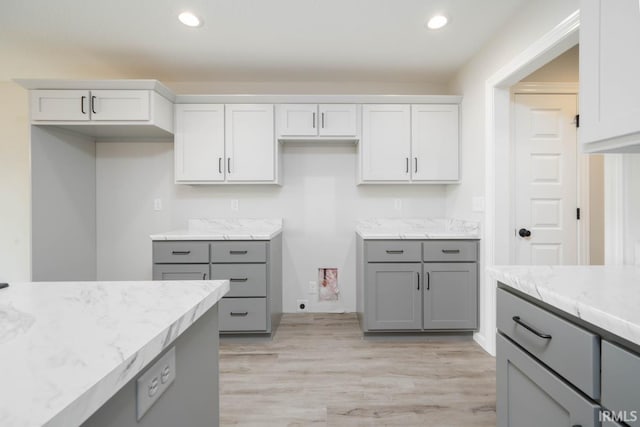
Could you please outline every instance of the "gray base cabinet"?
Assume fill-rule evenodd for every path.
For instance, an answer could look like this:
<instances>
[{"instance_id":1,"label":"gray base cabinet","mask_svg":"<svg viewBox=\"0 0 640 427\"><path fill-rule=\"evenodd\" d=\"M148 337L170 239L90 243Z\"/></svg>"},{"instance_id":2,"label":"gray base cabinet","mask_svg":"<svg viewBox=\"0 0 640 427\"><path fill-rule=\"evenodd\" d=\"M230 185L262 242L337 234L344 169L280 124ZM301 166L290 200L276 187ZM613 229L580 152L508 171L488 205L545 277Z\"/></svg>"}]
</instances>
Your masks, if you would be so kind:
<instances>
[{"instance_id":1,"label":"gray base cabinet","mask_svg":"<svg viewBox=\"0 0 640 427\"><path fill-rule=\"evenodd\" d=\"M282 240L280 235L268 241L153 241L153 280L230 280L230 292L219 302L219 322L221 334L270 334L274 332L282 316Z\"/></svg>"},{"instance_id":2,"label":"gray base cabinet","mask_svg":"<svg viewBox=\"0 0 640 427\"><path fill-rule=\"evenodd\" d=\"M478 328L478 241L462 240L365 240L357 236L357 312L363 332L391 332L470 331Z\"/></svg>"}]
</instances>

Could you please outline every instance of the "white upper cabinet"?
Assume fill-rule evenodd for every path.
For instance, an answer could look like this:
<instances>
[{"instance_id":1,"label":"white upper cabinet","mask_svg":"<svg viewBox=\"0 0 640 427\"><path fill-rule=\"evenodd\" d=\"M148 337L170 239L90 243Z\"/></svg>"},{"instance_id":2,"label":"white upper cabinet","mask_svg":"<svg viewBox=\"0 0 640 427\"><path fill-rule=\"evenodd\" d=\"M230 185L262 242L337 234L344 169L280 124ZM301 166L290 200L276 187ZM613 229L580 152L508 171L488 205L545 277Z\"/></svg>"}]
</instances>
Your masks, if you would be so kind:
<instances>
[{"instance_id":1,"label":"white upper cabinet","mask_svg":"<svg viewBox=\"0 0 640 427\"><path fill-rule=\"evenodd\" d=\"M92 90L90 94L90 108L91 120L98 121L145 121L150 119L150 91L144 90Z\"/></svg>"},{"instance_id":2,"label":"white upper cabinet","mask_svg":"<svg viewBox=\"0 0 640 427\"><path fill-rule=\"evenodd\" d=\"M276 145L274 129L274 106L270 104L228 104L225 108L225 137L227 182L276 182Z\"/></svg>"},{"instance_id":3,"label":"white upper cabinet","mask_svg":"<svg viewBox=\"0 0 640 427\"><path fill-rule=\"evenodd\" d=\"M313 139L325 137L332 139L342 138L351 139L357 139L358 110L356 104L279 104L277 108L278 124L278 137L282 139Z\"/></svg>"},{"instance_id":4,"label":"white upper cabinet","mask_svg":"<svg viewBox=\"0 0 640 427\"><path fill-rule=\"evenodd\" d=\"M417 183L456 183L459 178L459 108L457 104L423 104L409 105L378 104L362 106L362 140L360 144L360 159L361 183L392 183L396 182Z\"/></svg>"},{"instance_id":5,"label":"white upper cabinet","mask_svg":"<svg viewBox=\"0 0 640 427\"><path fill-rule=\"evenodd\" d=\"M412 163L412 181L457 181L459 177L459 120L458 105L446 104L442 105L434 104L427 104L423 105L412 105L412 134L411 141Z\"/></svg>"},{"instance_id":6,"label":"white upper cabinet","mask_svg":"<svg viewBox=\"0 0 640 427\"><path fill-rule=\"evenodd\" d=\"M31 119L35 121L40 120L53 120L86 121L90 120L89 101L90 103L90 92L86 90L30 90L31 106Z\"/></svg>"},{"instance_id":7,"label":"white upper cabinet","mask_svg":"<svg viewBox=\"0 0 640 427\"><path fill-rule=\"evenodd\" d=\"M586 152L640 152L640 53L640 4L638 0L582 0L580 14L580 119L579 138Z\"/></svg>"},{"instance_id":8,"label":"white upper cabinet","mask_svg":"<svg viewBox=\"0 0 640 427\"><path fill-rule=\"evenodd\" d=\"M410 145L411 141L410 128L410 105L385 104L362 105L362 139L360 143L360 168L363 182L369 181L408 182L410 178Z\"/></svg>"},{"instance_id":9,"label":"white upper cabinet","mask_svg":"<svg viewBox=\"0 0 640 427\"><path fill-rule=\"evenodd\" d=\"M274 104L177 104L176 108L176 130L174 151L176 183L191 184L251 183L278 183L277 147L274 134Z\"/></svg>"},{"instance_id":10,"label":"white upper cabinet","mask_svg":"<svg viewBox=\"0 0 640 427\"><path fill-rule=\"evenodd\" d=\"M175 107L176 120L175 147L175 183L222 182L225 178L225 157L224 104L180 104Z\"/></svg>"}]
</instances>

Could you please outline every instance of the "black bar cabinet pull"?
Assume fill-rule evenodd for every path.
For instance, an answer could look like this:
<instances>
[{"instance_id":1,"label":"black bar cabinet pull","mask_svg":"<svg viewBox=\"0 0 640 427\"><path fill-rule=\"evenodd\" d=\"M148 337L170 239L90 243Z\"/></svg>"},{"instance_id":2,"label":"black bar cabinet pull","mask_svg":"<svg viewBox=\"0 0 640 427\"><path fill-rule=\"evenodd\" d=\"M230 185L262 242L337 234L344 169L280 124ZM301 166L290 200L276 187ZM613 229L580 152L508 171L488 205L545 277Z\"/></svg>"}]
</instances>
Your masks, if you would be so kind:
<instances>
[{"instance_id":1,"label":"black bar cabinet pull","mask_svg":"<svg viewBox=\"0 0 640 427\"><path fill-rule=\"evenodd\" d=\"M321 127L324 128L325 126L325 115L323 112L321 115Z\"/></svg>"},{"instance_id":2,"label":"black bar cabinet pull","mask_svg":"<svg viewBox=\"0 0 640 427\"><path fill-rule=\"evenodd\" d=\"M416 157L414 158L415 162L415 171L413 172L417 173L418 171L418 158Z\"/></svg>"},{"instance_id":3,"label":"black bar cabinet pull","mask_svg":"<svg viewBox=\"0 0 640 427\"><path fill-rule=\"evenodd\" d=\"M552 336L548 334L544 333L538 331L534 328L521 320L519 316L513 316L512 320L519 325L531 332L535 335L543 339L547 339L548 340L552 339Z\"/></svg>"},{"instance_id":4,"label":"black bar cabinet pull","mask_svg":"<svg viewBox=\"0 0 640 427\"><path fill-rule=\"evenodd\" d=\"M446 254L455 254L460 253L460 250L458 249L442 249L442 252Z\"/></svg>"},{"instance_id":5,"label":"black bar cabinet pull","mask_svg":"<svg viewBox=\"0 0 640 427\"><path fill-rule=\"evenodd\" d=\"M175 255L188 255L192 252L190 251L172 251L172 254Z\"/></svg>"},{"instance_id":6,"label":"black bar cabinet pull","mask_svg":"<svg viewBox=\"0 0 640 427\"><path fill-rule=\"evenodd\" d=\"M233 282L247 282L248 280L248 278L230 278L230 281Z\"/></svg>"},{"instance_id":7,"label":"black bar cabinet pull","mask_svg":"<svg viewBox=\"0 0 640 427\"><path fill-rule=\"evenodd\" d=\"M430 272L428 272L426 273L427 277L427 288L425 289L430 290Z\"/></svg>"},{"instance_id":8,"label":"black bar cabinet pull","mask_svg":"<svg viewBox=\"0 0 640 427\"><path fill-rule=\"evenodd\" d=\"M227 171L230 175L231 172L231 168L230 163L231 160L230 157L228 158L227 159Z\"/></svg>"},{"instance_id":9,"label":"black bar cabinet pull","mask_svg":"<svg viewBox=\"0 0 640 427\"><path fill-rule=\"evenodd\" d=\"M86 114L85 110L84 109L84 105L86 97L87 96L82 96L81 99L81 110L82 114Z\"/></svg>"},{"instance_id":10,"label":"black bar cabinet pull","mask_svg":"<svg viewBox=\"0 0 640 427\"><path fill-rule=\"evenodd\" d=\"M389 254L403 254L404 252L404 250L386 250L386 253Z\"/></svg>"},{"instance_id":11,"label":"black bar cabinet pull","mask_svg":"<svg viewBox=\"0 0 640 427\"><path fill-rule=\"evenodd\" d=\"M93 114L95 114L97 113L95 109L95 102L96 98L95 96L91 96L91 110Z\"/></svg>"},{"instance_id":12,"label":"black bar cabinet pull","mask_svg":"<svg viewBox=\"0 0 640 427\"><path fill-rule=\"evenodd\" d=\"M206 280L206 273L203 273L203 277L202 280Z\"/></svg>"},{"instance_id":13,"label":"black bar cabinet pull","mask_svg":"<svg viewBox=\"0 0 640 427\"><path fill-rule=\"evenodd\" d=\"M222 170L222 157L219 157L218 162L219 169L219 173L221 174L223 173Z\"/></svg>"},{"instance_id":14,"label":"black bar cabinet pull","mask_svg":"<svg viewBox=\"0 0 640 427\"><path fill-rule=\"evenodd\" d=\"M421 273L417 272L417 290L420 290L420 274Z\"/></svg>"},{"instance_id":15,"label":"black bar cabinet pull","mask_svg":"<svg viewBox=\"0 0 640 427\"><path fill-rule=\"evenodd\" d=\"M231 317L232 316L239 317L246 317L248 314L248 312L230 312Z\"/></svg>"},{"instance_id":16,"label":"black bar cabinet pull","mask_svg":"<svg viewBox=\"0 0 640 427\"><path fill-rule=\"evenodd\" d=\"M229 253L233 255L240 255L247 254L248 251L246 250L230 250Z\"/></svg>"}]
</instances>

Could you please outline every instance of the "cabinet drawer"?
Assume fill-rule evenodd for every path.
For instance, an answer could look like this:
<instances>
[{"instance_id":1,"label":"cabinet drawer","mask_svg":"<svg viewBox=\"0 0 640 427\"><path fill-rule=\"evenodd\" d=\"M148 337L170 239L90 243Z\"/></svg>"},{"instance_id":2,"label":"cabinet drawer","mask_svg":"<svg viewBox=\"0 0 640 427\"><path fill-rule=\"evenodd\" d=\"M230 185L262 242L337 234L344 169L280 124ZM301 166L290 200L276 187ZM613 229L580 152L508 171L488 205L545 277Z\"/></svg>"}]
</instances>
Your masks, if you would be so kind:
<instances>
[{"instance_id":1,"label":"cabinet drawer","mask_svg":"<svg viewBox=\"0 0 640 427\"><path fill-rule=\"evenodd\" d=\"M450 241L433 241L423 242L423 260L427 262L440 262L445 261L472 262L477 261L478 257L477 248L478 245L476 241L452 240Z\"/></svg>"},{"instance_id":2,"label":"cabinet drawer","mask_svg":"<svg viewBox=\"0 0 640 427\"><path fill-rule=\"evenodd\" d=\"M153 280L209 280L209 264L155 264L153 267Z\"/></svg>"},{"instance_id":3,"label":"cabinet drawer","mask_svg":"<svg viewBox=\"0 0 640 427\"><path fill-rule=\"evenodd\" d=\"M266 298L223 298L219 303L219 324L221 332L248 331L255 331L262 332L266 331L267 320L266 317Z\"/></svg>"},{"instance_id":4,"label":"cabinet drawer","mask_svg":"<svg viewBox=\"0 0 640 427\"><path fill-rule=\"evenodd\" d=\"M599 337L502 289L497 290L497 326L499 330L547 365L553 370L591 397L597 400L600 396L600 344Z\"/></svg>"},{"instance_id":5,"label":"cabinet drawer","mask_svg":"<svg viewBox=\"0 0 640 427\"><path fill-rule=\"evenodd\" d=\"M555 427L564 426L599 427L598 414L600 407L577 392L572 387L499 333L497 339L497 362L496 366L497 386L497 427Z\"/></svg>"},{"instance_id":6,"label":"cabinet drawer","mask_svg":"<svg viewBox=\"0 0 640 427\"><path fill-rule=\"evenodd\" d=\"M238 241L236 242L216 242L212 244L212 262L217 263L255 263L266 262L266 242L252 242Z\"/></svg>"},{"instance_id":7,"label":"cabinet drawer","mask_svg":"<svg viewBox=\"0 0 640 427\"><path fill-rule=\"evenodd\" d=\"M215 280L230 280L230 290L225 297L266 297L266 283L267 279L266 270L266 264L216 264L212 266L211 277Z\"/></svg>"},{"instance_id":8,"label":"cabinet drawer","mask_svg":"<svg viewBox=\"0 0 640 427\"><path fill-rule=\"evenodd\" d=\"M370 241L366 242L366 249L367 247L366 258L367 262L419 262L421 257L421 251L420 242L387 240L389 241Z\"/></svg>"},{"instance_id":9,"label":"cabinet drawer","mask_svg":"<svg viewBox=\"0 0 640 427\"><path fill-rule=\"evenodd\" d=\"M602 403L605 408L616 413L616 415L624 415L622 421L633 427L640 426L640 356L606 341L602 341Z\"/></svg>"},{"instance_id":10,"label":"cabinet drawer","mask_svg":"<svg viewBox=\"0 0 640 427\"><path fill-rule=\"evenodd\" d=\"M153 242L153 263L209 263L209 243L203 242Z\"/></svg>"}]
</instances>

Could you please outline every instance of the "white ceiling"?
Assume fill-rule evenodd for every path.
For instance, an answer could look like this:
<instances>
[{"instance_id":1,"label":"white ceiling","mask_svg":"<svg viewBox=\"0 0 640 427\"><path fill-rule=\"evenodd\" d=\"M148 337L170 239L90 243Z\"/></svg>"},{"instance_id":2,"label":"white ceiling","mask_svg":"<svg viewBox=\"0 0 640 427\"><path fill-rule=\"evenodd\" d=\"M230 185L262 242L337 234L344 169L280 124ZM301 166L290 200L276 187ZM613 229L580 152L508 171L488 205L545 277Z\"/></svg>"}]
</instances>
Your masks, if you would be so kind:
<instances>
[{"instance_id":1,"label":"white ceiling","mask_svg":"<svg viewBox=\"0 0 640 427\"><path fill-rule=\"evenodd\" d=\"M49 57L59 51L69 61L80 63L90 57L97 57L137 77L157 78L172 81L358 81L445 82L505 25L510 16L528 0L101 0L1 0L0 19L0 41L11 48L35 55L46 51ZM187 28L178 22L177 14L184 10L192 10L204 19L204 26L197 29ZM450 17L450 25L436 32L425 29L425 20L438 11Z\"/></svg>"}]
</instances>

